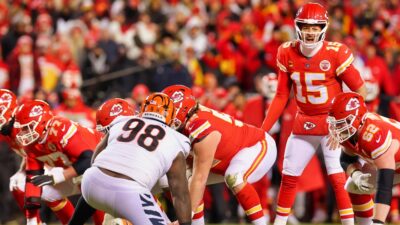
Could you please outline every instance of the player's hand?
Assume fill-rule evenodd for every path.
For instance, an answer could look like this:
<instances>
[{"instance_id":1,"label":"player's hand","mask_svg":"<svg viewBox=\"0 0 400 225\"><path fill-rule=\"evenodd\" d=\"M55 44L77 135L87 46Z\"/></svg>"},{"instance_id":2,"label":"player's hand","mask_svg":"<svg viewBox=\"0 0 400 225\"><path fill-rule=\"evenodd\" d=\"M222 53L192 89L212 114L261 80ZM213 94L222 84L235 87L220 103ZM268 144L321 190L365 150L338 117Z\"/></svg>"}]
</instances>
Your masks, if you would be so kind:
<instances>
[{"instance_id":1,"label":"player's hand","mask_svg":"<svg viewBox=\"0 0 400 225\"><path fill-rule=\"evenodd\" d=\"M19 171L16 173L11 177L10 178L9 188L11 192L12 191L17 190L19 185L23 183L21 182L25 182L25 173L21 171Z\"/></svg>"},{"instance_id":2,"label":"player's hand","mask_svg":"<svg viewBox=\"0 0 400 225\"><path fill-rule=\"evenodd\" d=\"M351 178L355 184L358 188L360 190L367 193L371 191L372 190L374 186L373 185L369 183L369 179L371 176L371 174L369 173L361 173L363 172L356 170L358 171L353 172L351 176Z\"/></svg>"},{"instance_id":3,"label":"player's hand","mask_svg":"<svg viewBox=\"0 0 400 225\"><path fill-rule=\"evenodd\" d=\"M37 218L35 217L33 218L28 218L27 221L27 225L39 225L41 224L37 222Z\"/></svg>"},{"instance_id":4,"label":"player's hand","mask_svg":"<svg viewBox=\"0 0 400 225\"><path fill-rule=\"evenodd\" d=\"M327 144L325 145L327 146L329 150L337 150L340 146L340 142L336 140L336 139L329 135Z\"/></svg>"},{"instance_id":5,"label":"player's hand","mask_svg":"<svg viewBox=\"0 0 400 225\"><path fill-rule=\"evenodd\" d=\"M50 185L54 185L55 183L55 182L52 175L36 175L38 176L34 176L31 178L31 182L36 186L43 187L41 186Z\"/></svg>"}]
</instances>

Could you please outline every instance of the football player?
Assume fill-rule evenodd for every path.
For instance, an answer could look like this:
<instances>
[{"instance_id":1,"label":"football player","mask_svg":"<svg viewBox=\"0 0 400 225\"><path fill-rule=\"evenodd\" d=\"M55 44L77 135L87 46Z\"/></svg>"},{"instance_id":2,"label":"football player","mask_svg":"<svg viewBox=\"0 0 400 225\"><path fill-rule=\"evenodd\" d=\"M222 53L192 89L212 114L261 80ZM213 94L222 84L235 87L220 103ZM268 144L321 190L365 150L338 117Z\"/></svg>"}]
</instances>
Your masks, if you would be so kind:
<instances>
[{"instance_id":1,"label":"football player","mask_svg":"<svg viewBox=\"0 0 400 225\"><path fill-rule=\"evenodd\" d=\"M67 119L55 116L52 113L50 107L46 102L39 100L33 100L19 106L16 112L15 117L14 127L17 131L16 138L20 145L24 146L26 154L26 175L27 177L25 187L25 207L30 214L35 214L41 206L40 202L41 198L47 202L53 202L58 203L51 206L53 212L64 208L64 214L58 217L63 224L67 224L72 215L74 208L72 204L65 198L69 196L80 194L79 181L79 177L86 169L90 167L90 161L94 150L101 137L100 133L94 131L83 127ZM96 224L101 224L103 215L99 211L94 218Z\"/></svg>"},{"instance_id":2,"label":"football player","mask_svg":"<svg viewBox=\"0 0 400 225\"><path fill-rule=\"evenodd\" d=\"M4 140L10 147L15 153L22 157L20 168L10 179L9 187L20 209L26 213L27 224L32 225L40 224L41 222L40 216L38 211L31 213L24 209L25 183L26 178L25 169L25 164L26 156L25 152L23 148L18 142L16 138L16 130L13 126L15 119L14 114L17 107L17 98L14 93L6 89L0 89L0 130L1 136ZM54 201L45 203L53 210L57 217L63 218L65 214L69 211L68 207L70 204L67 199L62 199ZM56 207L60 205L60 204L67 207Z\"/></svg>"},{"instance_id":3,"label":"football player","mask_svg":"<svg viewBox=\"0 0 400 225\"><path fill-rule=\"evenodd\" d=\"M15 136L15 129L13 129L14 119L14 113L17 106L17 98L14 93L6 89L0 89L0 131L2 139L6 142L15 153L22 157L20 168L10 179L9 187L12 194L18 205L23 212L24 210L24 187L26 177L25 174L25 152L17 142ZM40 216L38 212L34 215L30 215L28 219L28 224L40 224Z\"/></svg>"},{"instance_id":4,"label":"football player","mask_svg":"<svg viewBox=\"0 0 400 225\"><path fill-rule=\"evenodd\" d=\"M161 211L151 193L151 189L165 173L168 178L168 183L173 197L173 201L179 224L184 225L191 224L191 208L186 175L186 166L185 159L190 150L190 140L170 127L175 115L175 109L173 103L169 97L162 93L153 93L146 98L141 108L141 113L137 116L120 116L111 123L108 134L99 145L94 156L93 166L84 175L82 183L82 192L85 199L91 206L105 211L115 217L127 218L132 224L166 224Z\"/></svg>"},{"instance_id":5,"label":"football player","mask_svg":"<svg viewBox=\"0 0 400 225\"><path fill-rule=\"evenodd\" d=\"M193 172L189 182L189 188L192 204L192 211L202 213L202 201L205 188L209 175L214 174L223 176L227 186L234 194L247 215L253 224L261 224L265 225L267 222L263 212L259 197L252 184L262 178L272 166L276 159L276 144L272 137L260 129L242 122L234 119L230 116L208 108L198 104L193 96L190 88L182 85L172 85L163 90L174 102L177 112L174 120L172 126L190 138L192 147L193 159ZM204 217L193 220L193 224L204 224Z\"/></svg>"},{"instance_id":6,"label":"football player","mask_svg":"<svg viewBox=\"0 0 400 225\"><path fill-rule=\"evenodd\" d=\"M96 127L97 131L108 134L109 128L111 124L117 117L122 116L130 116L134 115L134 110L132 106L125 100L118 98L114 98L108 100L101 105L96 112L96 120L97 124ZM82 196L81 196L77 204L73 215L70 221L69 220L69 225L82 225L94 214L96 210L87 203ZM104 219L103 224L111 224L117 220L120 220L117 218L113 218L109 215L106 214ZM92 160L94 157L92 155ZM127 223L126 221L123 222Z\"/></svg>"},{"instance_id":7,"label":"football player","mask_svg":"<svg viewBox=\"0 0 400 225\"><path fill-rule=\"evenodd\" d=\"M363 96L367 95L364 83L359 73L352 65L353 56L348 47L340 43L324 41L328 25L328 12L323 6L317 3L307 3L296 12L295 25L297 40L284 43L279 47L277 55L278 77L277 93L270 106L262 126L265 131L269 131L282 113L289 98L290 92L293 87L298 109L292 132L287 142L284 159L281 185L278 196L276 214L274 225L286 225L296 194L296 187L299 177L319 146L322 148L329 180L334 190L342 224L354 224L354 215L348 193L343 189L346 178L340 163L340 150L330 151L326 145L328 141L328 128L326 120L331 100L336 95L342 92L342 80L353 91L358 92Z\"/></svg>"},{"instance_id":8,"label":"football player","mask_svg":"<svg viewBox=\"0 0 400 225\"><path fill-rule=\"evenodd\" d=\"M376 191L373 221L374 224L384 224L390 208L393 184L400 184L400 174L397 170L396 166L400 161L400 123L394 120L386 118L374 113L369 113L363 98L359 94L353 93L340 93L333 100L328 119L330 135L344 147L341 159L344 168L349 176L345 189L352 193L359 194L372 194ZM358 160L363 158L363 161Z\"/></svg>"}]
</instances>

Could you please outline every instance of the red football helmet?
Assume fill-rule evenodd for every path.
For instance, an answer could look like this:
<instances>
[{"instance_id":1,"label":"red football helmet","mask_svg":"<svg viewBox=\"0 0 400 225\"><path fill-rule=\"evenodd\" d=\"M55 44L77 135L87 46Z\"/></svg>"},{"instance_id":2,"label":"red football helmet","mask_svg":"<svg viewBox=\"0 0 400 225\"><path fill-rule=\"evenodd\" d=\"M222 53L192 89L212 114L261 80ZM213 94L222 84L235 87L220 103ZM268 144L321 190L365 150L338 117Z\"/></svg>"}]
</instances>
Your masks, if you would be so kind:
<instances>
[{"instance_id":1,"label":"red football helmet","mask_svg":"<svg viewBox=\"0 0 400 225\"><path fill-rule=\"evenodd\" d=\"M325 38L325 34L327 30L328 24L328 13L326 9L321 5L317 3L307 3L298 10L296 15L295 22L296 36L303 46L310 48L316 47L318 43L322 42ZM321 26L321 32L311 32L307 31L307 32L301 30L302 25L317 25Z\"/></svg>"},{"instance_id":2,"label":"red football helmet","mask_svg":"<svg viewBox=\"0 0 400 225\"><path fill-rule=\"evenodd\" d=\"M191 89L183 85L171 85L164 89L162 92L166 94L173 100L175 108L176 108L176 114L172 124L171 127L178 130L182 128L187 121L187 119L191 117L198 107L198 104L192 93Z\"/></svg>"},{"instance_id":3,"label":"red football helmet","mask_svg":"<svg viewBox=\"0 0 400 225\"><path fill-rule=\"evenodd\" d=\"M120 98L114 98L108 100L101 105L98 109L96 113L96 120L97 124L96 129L101 132L107 132L111 123L119 116L130 116L134 115L134 110L132 106L125 100Z\"/></svg>"},{"instance_id":4,"label":"red football helmet","mask_svg":"<svg viewBox=\"0 0 400 225\"><path fill-rule=\"evenodd\" d=\"M150 94L143 102L141 108L141 113L142 117L147 117L154 118L163 122L170 126L174 119L175 115L175 109L173 101L167 95L163 93L158 92L156 93Z\"/></svg>"},{"instance_id":5,"label":"red football helmet","mask_svg":"<svg viewBox=\"0 0 400 225\"><path fill-rule=\"evenodd\" d=\"M53 117L49 104L41 100L33 100L19 106L16 113L14 127L18 129L18 133L16 137L18 141L21 145L26 146L31 144L35 142L44 135L50 122Z\"/></svg>"},{"instance_id":6,"label":"red football helmet","mask_svg":"<svg viewBox=\"0 0 400 225\"><path fill-rule=\"evenodd\" d=\"M329 129L331 136L341 143L345 141L355 134L361 125L363 118L367 111L366 105L362 96L356 93L352 92L347 92L345 93L340 93L333 99L329 113L328 119Z\"/></svg>"},{"instance_id":7,"label":"red football helmet","mask_svg":"<svg viewBox=\"0 0 400 225\"><path fill-rule=\"evenodd\" d=\"M17 107L17 98L15 94L9 90L5 89L0 89L0 128L1 130L3 126L10 121Z\"/></svg>"}]
</instances>

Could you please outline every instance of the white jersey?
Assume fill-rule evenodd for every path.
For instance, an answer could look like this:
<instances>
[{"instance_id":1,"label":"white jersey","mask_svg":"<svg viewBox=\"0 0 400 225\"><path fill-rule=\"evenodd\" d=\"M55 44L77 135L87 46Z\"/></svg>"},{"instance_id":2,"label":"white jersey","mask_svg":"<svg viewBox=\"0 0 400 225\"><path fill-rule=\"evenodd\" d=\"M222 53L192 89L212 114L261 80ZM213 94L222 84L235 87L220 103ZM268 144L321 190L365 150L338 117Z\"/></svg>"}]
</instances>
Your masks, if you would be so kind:
<instances>
[{"instance_id":1,"label":"white jersey","mask_svg":"<svg viewBox=\"0 0 400 225\"><path fill-rule=\"evenodd\" d=\"M161 122L154 119L145 118L136 116L121 116L114 120L109 131L109 135L107 147L95 158L93 165L99 167L128 176L149 189L153 187L159 178L166 174L170 168L173 161L180 152L187 156L190 150L190 142L188 138Z\"/></svg>"}]
</instances>

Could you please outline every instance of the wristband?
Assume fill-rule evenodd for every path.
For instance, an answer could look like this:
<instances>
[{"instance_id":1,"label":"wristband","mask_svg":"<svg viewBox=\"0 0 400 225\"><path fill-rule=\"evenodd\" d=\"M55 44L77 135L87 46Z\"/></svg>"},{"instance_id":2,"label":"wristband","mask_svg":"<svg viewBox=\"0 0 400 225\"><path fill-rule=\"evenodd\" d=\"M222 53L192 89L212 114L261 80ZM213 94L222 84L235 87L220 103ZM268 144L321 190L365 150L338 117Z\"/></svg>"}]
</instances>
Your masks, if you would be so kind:
<instances>
[{"instance_id":1,"label":"wristband","mask_svg":"<svg viewBox=\"0 0 400 225\"><path fill-rule=\"evenodd\" d=\"M64 175L64 169L60 167L55 167L57 168L54 168L49 171L49 175L52 175L53 177L54 184L58 184L65 181L66 179Z\"/></svg>"}]
</instances>

